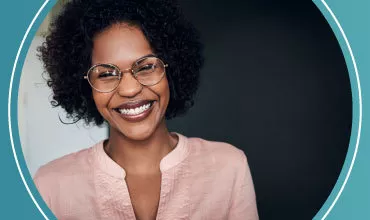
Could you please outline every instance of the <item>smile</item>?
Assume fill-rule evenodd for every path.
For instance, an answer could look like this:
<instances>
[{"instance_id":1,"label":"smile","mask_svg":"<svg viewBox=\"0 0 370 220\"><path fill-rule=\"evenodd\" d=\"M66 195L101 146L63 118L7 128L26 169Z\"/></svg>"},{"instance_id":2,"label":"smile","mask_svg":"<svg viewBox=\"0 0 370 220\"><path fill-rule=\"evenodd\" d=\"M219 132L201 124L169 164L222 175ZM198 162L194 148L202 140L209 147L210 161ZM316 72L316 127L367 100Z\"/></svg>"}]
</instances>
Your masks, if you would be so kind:
<instances>
[{"instance_id":1,"label":"smile","mask_svg":"<svg viewBox=\"0 0 370 220\"><path fill-rule=\"evenodd\" d=\"M121 105L114 109L122 118L128 121L134 122L138 122L148 117L152 110L155 101L143 100L139 100L141 101L129 102Z\"/></svg>"},{"instance_id":2,"label":"smile","mask_svg":"<svg viewBox=\"0 0 370 220\"><path fill-rule=\"evenodd\" d=\"M119 108L118 110L121 114L128 115L138 115L144 112L150 108L152 106L153 102L150 102L148 103L135 108Z\"/></svg>"}]
</instances>

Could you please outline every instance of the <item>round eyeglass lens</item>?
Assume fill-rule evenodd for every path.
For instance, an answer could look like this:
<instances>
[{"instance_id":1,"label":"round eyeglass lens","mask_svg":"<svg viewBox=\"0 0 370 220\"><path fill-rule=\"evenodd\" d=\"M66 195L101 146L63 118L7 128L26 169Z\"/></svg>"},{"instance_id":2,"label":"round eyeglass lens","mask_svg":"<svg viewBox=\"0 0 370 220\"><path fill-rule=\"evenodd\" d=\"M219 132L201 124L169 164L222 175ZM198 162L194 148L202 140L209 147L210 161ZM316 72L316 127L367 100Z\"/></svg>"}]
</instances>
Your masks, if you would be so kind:
<instances>
[{"instance_id":1,"label":"round eyeglass lens","mask_svg":"<svg viewBox=\"0 0 370 220\"><path fill-rule=\"evenodd\" d=\"M113 90L119 85L120 79L120 71L115 66L107 64L100 64L91 68L88 73L88 80L91 86L95 89L102 92L109 92Z\"/></svg>"},{"instance_id":2,"label":"round eyeglass lens","mask_svg":"<svg viewBox=\"0 0 370 220\"><path fill-rule=\"evenodd\" d=\"M154 85L160 82L163 77L165 73L165 66L163 62L159 58L153 57L147 57L137 61L133 66L132 69L136 79L143 85L149 86Z\"/></svg>"}]
</instances>

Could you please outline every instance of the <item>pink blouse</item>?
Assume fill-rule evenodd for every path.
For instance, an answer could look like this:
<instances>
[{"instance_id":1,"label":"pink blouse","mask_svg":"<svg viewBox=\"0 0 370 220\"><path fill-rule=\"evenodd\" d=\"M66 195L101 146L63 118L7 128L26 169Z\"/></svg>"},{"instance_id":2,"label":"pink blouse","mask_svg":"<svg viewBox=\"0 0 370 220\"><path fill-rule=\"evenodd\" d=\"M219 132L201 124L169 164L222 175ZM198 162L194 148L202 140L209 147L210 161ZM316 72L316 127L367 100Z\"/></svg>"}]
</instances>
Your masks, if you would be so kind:
<instances>
[{"instance_id":1,"label":"pink blouse","mask_svg":"<svg viewBox=\"0 0 370 220\"><path fill-rule=\"evenodd\" d=\"M226 143L214 142L196 138L188 138L178 133L179 139L177 147L163 158L160 164L162 174L160 198L156 220L254 220L258 219L254 188L246 157L242 151ZM58 219L67 220L92 220L96 219L113 220L136 220L125 179L125 171L106 154L103 148L103 141L92 147L64 156L41 167L37 172L34 178L35 184L46 203Z\"/></svg>"}]
</instances>

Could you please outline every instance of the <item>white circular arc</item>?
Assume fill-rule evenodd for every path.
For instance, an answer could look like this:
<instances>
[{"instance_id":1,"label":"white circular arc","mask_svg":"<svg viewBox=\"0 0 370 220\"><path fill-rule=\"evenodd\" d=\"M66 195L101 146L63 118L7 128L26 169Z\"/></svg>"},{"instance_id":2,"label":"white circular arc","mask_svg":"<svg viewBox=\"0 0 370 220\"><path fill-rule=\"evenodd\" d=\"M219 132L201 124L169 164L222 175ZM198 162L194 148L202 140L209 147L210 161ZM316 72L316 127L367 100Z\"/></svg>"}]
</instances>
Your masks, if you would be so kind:
<instances>
[{"instance_id":1,"label":"white circular arc","mask_svg":"<svg viewBox=\"0 0 370 220\"><path fill-rule=\"evenodd\" d=\"M23 174L19 163L14 145L12 130L11 121L11 103L12 89L14 77L14 75L18 61L19 57L21 51L25 41L31 29L37 18L46 5L49 1L50 0L45 0L45 1L35 15L27 29L25 34L24 35L18 50L13 66L11 78L10 83L8 101L8 120L10 137L12 148L13 153L16 164L17 167L24 185L25 185L26 189L32 200L40 212L46 220L50 220L49 219L43 211L31 192L29 187L25 179Z\"/></svg>"},{"instance_id":2,"label":"white circular arc","mask_svg":"<svg viewBox=\"0 0 370 220\"><path fill-rule=\"evenodd\" d=\"M352 64L353 64L356 76L356 82L358 87L359 103L359 121L358 130L355 148L353 156L348 171L341 187L339 191L334 200L322 218L322 220L326 219L328 215L331 211L335 205L342 193L346 185L351 173L355 160L357 155L360 138L362 122L362 98L360 81L358 73L357 65L350 45L345 33L343 29L335 15L328 5L325 1L326 0L321 0L325 7L328 11L334 20L340 31L344 39L352 60Z\"/></svg>"},{"instance_id":3,"label":"white circular arc","mask_svg":"<svg viewBox=\"0 0 370 220\"><path fill-rule=\"evenodd\" d=\"M356 63L351 47L347 38L339 22L334 14L330 8L324 0L321 1L329 12L339 29L345 41L350 54L355 71L356 75L356 80L358 88L359 96L359 123L358 132L354 154L347 174L343 183L338 193L333 202L322 218L324 220L329 214L341 195L350 175L357 155L360 138L362 121L362 99L360 82ZM39 15L49 1L50 0L45 0L45 1L36 14L28 27L19 47L13 67L10 83L9 91L8 104L8 120L10 137L14 158L19 172L22 180L32 200L44 218L48 220L48 218L39 205L31 192L20 167L14 145L11 122L11 102L12 88L14 77L14 75L19 57L22 48L32 26Z\"/></svg>"}]
</instances>

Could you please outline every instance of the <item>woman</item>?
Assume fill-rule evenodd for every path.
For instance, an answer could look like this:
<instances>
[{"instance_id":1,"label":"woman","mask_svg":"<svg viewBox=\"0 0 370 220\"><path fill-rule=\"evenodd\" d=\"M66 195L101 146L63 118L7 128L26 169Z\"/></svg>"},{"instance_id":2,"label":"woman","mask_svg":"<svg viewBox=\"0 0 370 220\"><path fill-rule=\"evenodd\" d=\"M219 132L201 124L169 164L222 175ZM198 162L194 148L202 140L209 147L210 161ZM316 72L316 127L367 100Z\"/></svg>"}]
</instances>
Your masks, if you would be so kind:
<instances>
[{"instance_id":1,"label":"woman","mask_svg":"<svg viewBox=\"0 0 370 220\"><path fill-rule=\"evenodd\" d=\"M94 0L75 0L68 3L63 11L53 24L49 35L40 50L40 54L49 77L48 84L54 92L54 106L62 106L71 118L101 125L105 121L109 126L109 139L101 142L90 148L63 157L47 164L39 169L34 178L37 187L46 203L58 219L151 219L175 220L180 219L221 219L258 219L254 189L246 158L242 151L226 143L213 142L197 138L188 138L180 134L168 132L165 120L186 112L193 105L193 97L197 88L200 70L203 60L198 34L191 24L185 19L177 5L171 0Z\"/></svg>"}]
</instances>

